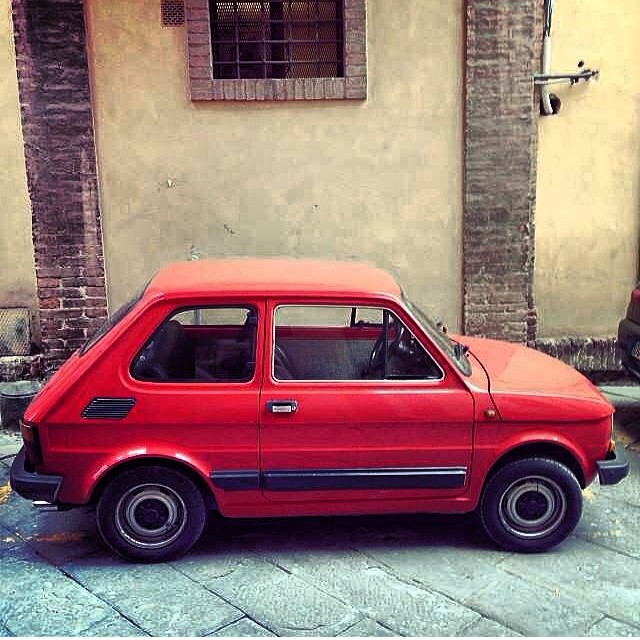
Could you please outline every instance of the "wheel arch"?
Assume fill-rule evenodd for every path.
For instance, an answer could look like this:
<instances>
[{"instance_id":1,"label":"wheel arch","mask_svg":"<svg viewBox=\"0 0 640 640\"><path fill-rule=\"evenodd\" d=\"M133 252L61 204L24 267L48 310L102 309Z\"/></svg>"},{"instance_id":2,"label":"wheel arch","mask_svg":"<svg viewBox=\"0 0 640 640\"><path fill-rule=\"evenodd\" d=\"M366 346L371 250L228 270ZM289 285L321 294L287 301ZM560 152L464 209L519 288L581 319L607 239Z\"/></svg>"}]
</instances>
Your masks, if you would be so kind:
<instances>
[{"instance_id":1,"label":"wheel arch","mask_svg":"<svg viewBox=\"0 0 640 640\"><path fill-rule=\"evenodd\" d=\"M205 506L211 510L217 510L217 504L213 491L199 472L187 464L175 459L159 456L145 456L127 459L109 468L97 481L91 490L89 502L93 504L97 503L105 487L116 477L123 472L131 469L152 466L162 466L172 469L181 473L193 481L200 491L205 502Z\"/></svg>"},{"instance_id":2,"label":"wheel arch","mask_svg":"<svg viewBox=\"0 0 640 640\"><path fill-rule=\"evenodd\" d=\"M584 470L580 462L574 453L561 444L549 442L529 442L514 447L503 453L492 465L486 475L483 483L483 487L497 471L512 462L528 458L549 458L561 463L568 467L575 475L582 489L586 488L586 480Z\"/></svg>"}]
</instances>

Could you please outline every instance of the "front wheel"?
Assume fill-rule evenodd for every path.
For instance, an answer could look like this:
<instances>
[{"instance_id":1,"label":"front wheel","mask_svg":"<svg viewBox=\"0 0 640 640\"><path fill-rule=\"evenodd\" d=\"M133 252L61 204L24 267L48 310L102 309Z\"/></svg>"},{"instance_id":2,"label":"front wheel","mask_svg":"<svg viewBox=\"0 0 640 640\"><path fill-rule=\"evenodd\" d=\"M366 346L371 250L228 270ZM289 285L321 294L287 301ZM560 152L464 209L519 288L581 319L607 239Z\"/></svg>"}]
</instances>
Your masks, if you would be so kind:
<instances>
[{"instance_id":1,"label":"front wheel","mask_svg":"<svg viewBox=\"0 0 640 640\"><path fill-rule=\"evenodd\" d=\"M546 550L558 544L572 532L581 517L582 509L582 493L578 480L569 468L555 460L543 458L529 458L510 463L498 470L487 482L480 501L480 514L482 523L489 536L499 545L508 550L523 552L537 552Z\"/></svg>"},{"instance_id":2,"label":"front wheel","mask_svg":"<svg viewBox=\"0 0 640 640\"><path fill-rule=\"evenodd\" d=\"M96 512L98 529L106 544L125 558L147 562L163 561L180 555L189 550L201 535L206 519L206 509L201 492L191 479L176 470L159 466L143 466L122 472L107 485L100 498Z\"/></svg>"}]
</instances>

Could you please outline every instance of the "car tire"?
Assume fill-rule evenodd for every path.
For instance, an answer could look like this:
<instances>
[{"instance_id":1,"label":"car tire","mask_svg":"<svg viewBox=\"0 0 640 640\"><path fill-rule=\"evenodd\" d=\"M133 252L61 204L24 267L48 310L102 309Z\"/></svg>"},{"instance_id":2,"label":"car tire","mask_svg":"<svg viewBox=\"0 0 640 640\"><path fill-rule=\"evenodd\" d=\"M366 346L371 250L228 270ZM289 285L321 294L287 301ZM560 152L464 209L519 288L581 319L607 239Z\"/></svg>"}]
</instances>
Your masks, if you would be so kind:
<instances>
[{"instance_id":1,"label":"car tire","mask_svg":"<svg viewBox=\"0 0 640 640\"><path fill-rule=\"evenodd\" d=\"M555 460L544 458L528 458L509 463L494 473L486 483L481 498L479 511L482 524L488 535L500 546L507 550L521 552L539 552L547 550L564 540L573 530L582 515L582 494L580 485L574 473L565 465Z\"/></svg>"},{"instance_id":2,"label":"car tire","mask_svg":"<svg viewBox=\"0 0 640 640\"><path fill-rule=\"evenodd\" d=\"M121 556L131 560L147 562L158 562L177 557L187 552L201 536L206 520L206 508L202 493L193 481L181 472L163 466L142 466L124 471L111 480L102 493L97 506L96 515L98 529L105 543Z\"/></svg>"}]
</instances>

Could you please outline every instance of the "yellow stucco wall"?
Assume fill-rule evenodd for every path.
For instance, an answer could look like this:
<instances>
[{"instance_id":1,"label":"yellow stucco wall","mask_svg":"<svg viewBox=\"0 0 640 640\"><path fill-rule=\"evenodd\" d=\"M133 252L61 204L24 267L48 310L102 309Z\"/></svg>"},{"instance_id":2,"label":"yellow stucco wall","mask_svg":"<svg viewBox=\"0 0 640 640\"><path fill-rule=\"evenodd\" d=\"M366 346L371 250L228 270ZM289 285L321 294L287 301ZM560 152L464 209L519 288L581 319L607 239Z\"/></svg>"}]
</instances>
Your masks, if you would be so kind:
<instances>
[{"instance_id":1,"label":"yellow stucco wall","mask_svg":"<svg viewBox=\"0 0 640 640\"><path fill-rule=\"evenodd\" d=\"M365 102L193 104L187 99L185 28L161 28L159 0L89 0L87 6L104 235L110 305L118 305L166 261L188 258L191 246L202 256L255 255L307 256L366 260L393 271L410 295L454 328L459 325L461 277L462 73L462 0L368 0L369 99Z\"/></svg>"},{"instance_id":2,"label":"yellow stucco wall","mask_svg":"<svg viewBox=\"0 0 640 640\"><path fill-rule=\"evenodd\" d=\"M638 273L638 239L640 212L640 13L637 0L606 2L599 0L559 0L554 3L552 72L576 70L579 59L584 59L588 67L601 69L601 79L580 86L553 88L563 103L559 116L540 118L536 218L536 258L535 291L539 313L541 338L568 335L614 335Z\"/></svg>"},{"instance_id":3,"label":"yellow stucco wall","mask_svg":"<svg viewBox=\"0 0 640 640\"><path fill-rule=\"evenodd\" d=\"M3 2L0 8L0 220L0 306L26 306L31 308L35 307L35 279L31 233L31 220L27 190L18 96L10 3Z\"/></svg>"}]
</instances>

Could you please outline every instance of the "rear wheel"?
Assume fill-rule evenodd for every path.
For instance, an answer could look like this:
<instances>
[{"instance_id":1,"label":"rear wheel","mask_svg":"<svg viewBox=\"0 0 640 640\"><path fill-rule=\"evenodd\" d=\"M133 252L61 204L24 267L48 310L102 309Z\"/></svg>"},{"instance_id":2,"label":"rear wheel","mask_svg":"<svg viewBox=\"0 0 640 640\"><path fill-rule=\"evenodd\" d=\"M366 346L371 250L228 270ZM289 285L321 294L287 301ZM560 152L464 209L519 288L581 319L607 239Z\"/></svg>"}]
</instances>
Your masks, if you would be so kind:
<instances>
[{"instance_id":1,"label":"rear wheel","mask_svg":"<svg viewBox=\"0 0 640 640\"><path fill-rule=\"evenodd\" d=\"M505 549L523 552L537 552L549 549L565 539L573 530L579 521L582 511L582 493L578 480L569 468L555 460L543 458L529 458L510 463L498 470L486 483L480 502L480 513L482 524L490 537Z\"/></svg>"},{"instance_id":2,"label":"rear wheel","mask_svg":"<svg viewBox=\"0 0 640 640\"><path fill-rule=\"evenodd\" d=\"M201 535L206 519L206 509L201 492L191 479L176 470L159 466L145 466L128 470L115 477L104 489L97 506L97 521L99 532L106 543L119 554L130 559L148 562L163 561L180 555L189 550Z\"/></svg>"}]
</instances>

